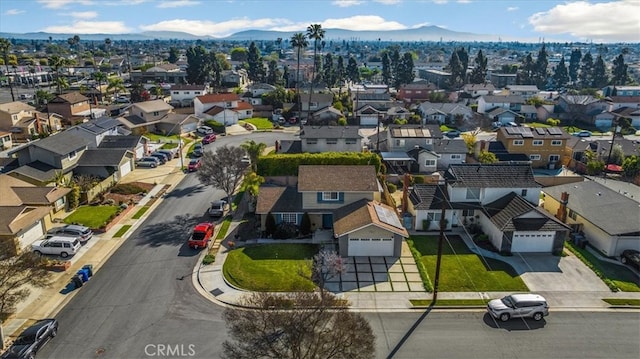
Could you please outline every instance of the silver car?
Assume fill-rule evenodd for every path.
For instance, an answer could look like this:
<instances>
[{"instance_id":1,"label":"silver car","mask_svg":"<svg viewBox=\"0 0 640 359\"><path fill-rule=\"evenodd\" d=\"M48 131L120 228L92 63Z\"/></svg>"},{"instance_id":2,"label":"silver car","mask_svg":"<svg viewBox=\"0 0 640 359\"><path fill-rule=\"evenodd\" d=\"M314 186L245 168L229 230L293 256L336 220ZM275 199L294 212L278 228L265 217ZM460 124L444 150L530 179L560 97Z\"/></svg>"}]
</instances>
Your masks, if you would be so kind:
<instances>
[{"instance_id":1,"label":"silver car","mask_svg":"<svg viewBox=\"0 0 640 359\"><path fill-rule=\"evenodd\" d=\"M539 321L549 314L549 308L545 298L536 294L512 294L499 299L492 300L488 303L487 310L493 317L502 321L507 321L511 318L532 318L536 321Z\"/></svg>"},{"instance_id":2,"label":"silver car","mask_svg":"<svg viewBox=\"0 0 640 359\"><path fill-rule=\"evenodd\" d=\"M83 244L92 238L93 234L92 230L88 227L79 225L71 225L73 224L59 227L55 227L51 229L47 232L47 238L54 236L72 237L76 238Z\"/></svg>"}]
</instances>

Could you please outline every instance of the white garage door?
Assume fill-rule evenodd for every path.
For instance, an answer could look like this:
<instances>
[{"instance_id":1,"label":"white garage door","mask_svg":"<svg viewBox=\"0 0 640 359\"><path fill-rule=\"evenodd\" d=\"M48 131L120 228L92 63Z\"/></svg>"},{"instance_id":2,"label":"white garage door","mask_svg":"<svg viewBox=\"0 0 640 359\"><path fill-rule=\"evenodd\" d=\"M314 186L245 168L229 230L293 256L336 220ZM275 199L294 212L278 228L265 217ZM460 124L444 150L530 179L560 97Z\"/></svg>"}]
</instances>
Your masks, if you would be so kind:
<instances>
[{"instance_id":1,"label":"white garage door","mask_svg":"<svg viewBox=\"0 0 640 359\"><path fill-rule=\"evenodd\" d=\"M41 239L44 235L43 227L42 224L42 220L39 220L30 227L31 228L26 229L24 233L18 237L20 247L23 249L28 247L35 241Z\"/></svg>"},{"instance_id":2,"label":"white garage door","mask_svg":"<svg viewBox=\"0 0 640 359\"><path fill-rule=\"evenodd\" d=\"M554 233L550 232L515 232L513 238L512 247L511 252L544 252L548 253L552 251L554 237Z\"/></svg>"},{"instance_id":3,"label":"white garage door","mask_svg":"<svg viewBox=\"0 0 640 359\"><path fill-rule=\"evenodd\" d=\"M394 252L393 239L387 238L382 239L378 238L374 239L366 238L350 238L348 243L348 256L393 256Z\"/></svg>"},{"instance_id":4,"label":"white garage door","mask_svg":"<svg viewBox=\"0 0 640 359\"><path fill-rule=\"evenodd\" d=\"M361 116L360 121L360 125L363 126L377 126L378 124L378 117L376 116Z\"/></svg>"},{"instance_id":5,"label":"white garage door","mask_svg":"<svg viewBox=\"0 0 640 359\"><path fill-rule=\"evenodd\" d=\"M120 168L120 174L121 178L127 175L132 170L131 165L131 161L127 161L127 162L121 165Z\"/></svg>"},{"instance_id":6,"label":"white garage door","mask_svg":"<svg viewBox=\"0 0 640 359\"><path fill-rule=\"evenodd\" d=\"M140 159L140 158L144 157L144 147L145 146L141 145L137 147L136 146L135 157L136 159Z\"/></svg>"},{"instance_id":7,"label":"white garage door","mask_svg":"<svg viewBox=\"0 0 640 359\"><path fill-rule=\"evenodd\" d=\"M197 129L197 125L199 125L195 122L192 123L184 124L182 128L183 132L195 132Z\"/></svg>"}]
</instances>

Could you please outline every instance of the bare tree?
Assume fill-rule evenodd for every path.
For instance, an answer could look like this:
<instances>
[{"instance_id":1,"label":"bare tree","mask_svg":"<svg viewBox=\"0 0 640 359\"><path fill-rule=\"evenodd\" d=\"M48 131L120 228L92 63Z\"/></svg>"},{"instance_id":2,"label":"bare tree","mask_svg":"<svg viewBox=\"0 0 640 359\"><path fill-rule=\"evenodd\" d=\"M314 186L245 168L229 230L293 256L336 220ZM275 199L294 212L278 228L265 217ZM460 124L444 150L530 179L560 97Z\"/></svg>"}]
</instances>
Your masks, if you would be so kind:
<instances>
[{"instance_id":1,"label":"bare tree","mask_svg":"<svg viewBox=\"0 0 640 359\"><path fill-rule=\"evenodd\" d=\"M311 279L312 281L317 284L320 290L321 298L325 298L325 292L324 287L327 281L347 272L348 267L344 259L337 252L330 250L322 249L312 258Z\"/></svg>"},{"instance_id":2,"label":"bare tree","mask_svg":"<svg viewBox=\"0 0 640 359\"><path fill-rule=\"evenodd\" d=\"M233 194L240 183L244 174L248 167L248 163L241 161L246 154L245 150L239 147L226 145L216 149L215 154L205 152L202 158L201 166L197 173L199 180L204 184L213 186L224 191L229 202Z\"/></svg>"},{"instance_id":3,"label":"bare tree","mask_svg":"<svg viewBox=\"0 0 640 359\"><path fill-rule=\"evenodd\" d=\"M223 343L223 355L228 358L240 359L271 358L285 359L290 358L301 358L318 359L333 358L337 359L344 358L358 359L375 357L375 339L369 323L358 313L348 311L347 303L331 295L322 300L315 292L296 292L287 294L255 293L243 298L242 306L255 309L243 309L236 307L230 307L225 310L224 316L233 340L228 340Z\"/></svg>"}]
</instances>

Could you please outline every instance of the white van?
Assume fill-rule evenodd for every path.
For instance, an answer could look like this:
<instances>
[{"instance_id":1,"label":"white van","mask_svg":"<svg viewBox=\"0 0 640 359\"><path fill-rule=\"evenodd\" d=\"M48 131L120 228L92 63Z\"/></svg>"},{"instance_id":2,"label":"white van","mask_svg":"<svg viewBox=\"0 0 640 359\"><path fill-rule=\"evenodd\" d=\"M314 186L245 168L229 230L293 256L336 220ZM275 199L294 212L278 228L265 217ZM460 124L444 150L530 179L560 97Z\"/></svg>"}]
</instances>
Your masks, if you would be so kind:
<instances>
[{"instance_id":1,"label":"white van","mask_svg":"<svg viewBox=\"0 0 640 359\"><path fill-rule=\"evenodd\" d=\"M36 241L32 244L32 251L37 254L41 254L58 255L64 258L74 255L81 249L81 243L76 237L70 237L54 236L47 239Z\"/></svg>"}]
</instances>

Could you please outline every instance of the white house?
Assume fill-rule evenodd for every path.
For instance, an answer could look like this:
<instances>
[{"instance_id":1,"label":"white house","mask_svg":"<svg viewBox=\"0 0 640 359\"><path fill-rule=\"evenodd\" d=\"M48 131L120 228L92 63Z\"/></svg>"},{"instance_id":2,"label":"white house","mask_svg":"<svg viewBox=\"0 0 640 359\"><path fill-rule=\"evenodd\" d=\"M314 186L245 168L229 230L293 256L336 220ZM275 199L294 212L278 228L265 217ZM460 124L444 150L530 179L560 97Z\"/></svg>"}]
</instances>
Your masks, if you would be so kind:
<instances>
[{"instance_id":1,"label":"white house","mask_svg":"<svg viewBox=\"0 0 640 359\"><path fill-rule=\"evenodd\" d=\"M170 103L174 106L183 106L187 107L192 105L195 97L207 94L207 85L189 85L179 84L177 85L172 85L170 91L171 95L171 99Z\"/></svg>"}]
</instances>

